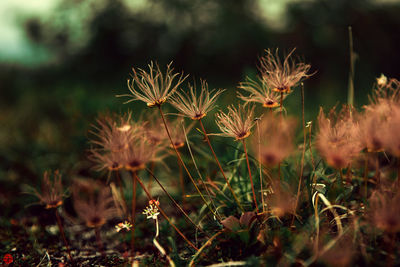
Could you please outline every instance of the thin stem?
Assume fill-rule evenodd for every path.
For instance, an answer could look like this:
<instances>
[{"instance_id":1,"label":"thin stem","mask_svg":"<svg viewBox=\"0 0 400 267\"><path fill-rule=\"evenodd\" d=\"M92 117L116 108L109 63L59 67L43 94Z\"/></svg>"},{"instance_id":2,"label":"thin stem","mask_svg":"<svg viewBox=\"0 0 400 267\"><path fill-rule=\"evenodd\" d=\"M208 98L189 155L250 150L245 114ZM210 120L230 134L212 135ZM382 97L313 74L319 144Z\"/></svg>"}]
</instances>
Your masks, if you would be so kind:
<instances>
[{"instance_id":1,"label":"thin stem","mask_svg":"<svg viewBox=\"0 0 400 267\"><path fill-rule=\"evenodd\" d=\"M197 251L198 251L198 249L193 243L189 241L185 235L175 226L169 218L161 207L156 203L155 203L159 210L162 215L168 222L177 232L189 245ZM153 198L149 192L144 185L142 181L137 175L135 172L136 179L139 183L139 184L142 188L146 194L149 200L153 200Z\"/></svg>"},{"instance_id":2,"label":"thin stem","mask_svg":"<svg viewBox=\"0 0 400 267\"><path fill-rule=\"evenodd\" d=\"M218 166L220 171L224 178L226 182L228 187L232 194L236 202L241 210L244 211L244 210L232 187L231 186L228 179L227 178L220 163L214 150L215 149L213 149L208 136L205 129L201 119L198 120L201 127L206 140L211 151Z\"/></svg>"},{"instance_id":3,"label":"thin stem","mask_svg":"<svg viewBox=\"0 0 400 267\"><path fill-rule=\"evenodd\" d=\"M283 116L283 94L284 94L282 90L280 93L280 109L281 119Z\"/></svg>"},{"instance_id":4,"label":"thin stem","mask_svg":"<svg viewBox=\"0 0 400 267\"><path fill-rule=\"evenodd\" d=\"M309 128L309 150L311 159L312 167L313 165L313 170L315 173L315 163L312 151L312 125L311 122L308 128Z\"/></svg>"},{"instance_id":5,"label":"thin stem","mask_svg":"<svg viewBox=\"0 0 400 267\"><path fill-rule=\"evenodd\" d=\"M105 253L103 247L102 240L101 242L101 237L99 229L99 227L95 227L95 233L96 239L98 246L99 249L103 257L105 257Z\"/></svg>"},{"instance_id":6,"label":"thin stem","mask_svg":"<svg viewBox=\"0 0 400 267\"><path fill-rule=\"evenodd\" d=\"M118 185L121 197L124 205L125 205L124 210L124 214L127 210L127 204L126 200L124 196L123 190L123 186L120 175L119 176L119 171L117 171L119 170L115 171L116 175L116 178Z\"/></svg>"},{"instance_id":7,"label":"thin stem","mask_svg":"<svg viewBox=\"0 0 400 267\"><path fill-rule=\"evenodd\" d=\"M151 192L152 183L152 179L149 177L147 185L149 191ZM155 164L154 160L152 163L151 161L150 169L152 173L154 172Z\"/></svg>"},{"instance_id":8,"label":"thin stem","mask_svg":"<svg viewBox=\"0 0 400 267\"><path fill-rule=\"evenodd\" d=\"M133 258L134 254L134 245L135 227L136 229L135 220L136 200L136 192L137 182L136 184L137 178L136 180L137 175L136 171L133 171L132 174L132 190L131 211L131 224L134 226L132 230L131 231L131 255Z\"/></svg>"},{"instance_id":9,"label":"thin stem","mask_svg":"<svg viewBox=\"0 0 400 267\"><path fill-rule=\"evenodd\" d=\"M68 255L71 261L73 261L73 259L71 255L69 245L66 239L64 231L62 224L61 219L57 210L57 208L56 207L55 212L58 226L64 242L65 246L66 246Z\"/></svg>"},{"instance_id":10,"label":"thin stem","mask_svg":"<svg viewBox=\"0 0 400 267\"><path fill-rule=\"evenodd\" d=\"M297 192L297 195L294 209L294 213L292 221L292 227L294 222L300 195L300 191L302 183L303 174L304 166L304 161L306 146L306 131L305 124L304 105L304 85L305 84L301 83L301 96L302 110L302 114L303 134L303 145L300 170L300 174Z\"/></svg>"},{"instance_id":11,"label":"thin stem","mask_svg":"<svg viewBox=\"0 0 400 267\"><path fill-rule=\"evenodd\" d=\"M217 207L215 205L214 201L213 201L209 190L206 184L205 183L203 178L194 158L191 148L186 132L184 125L182 123L182 128L184 133L187 146L188 150L192 160L194 166L200 179L199 179L204 187L207 193L208 199L209 197L210 202L213 207L215 211L214 215L218 218L218 221L222 221L221 217L220 216L217 211Z\"/></svg>"},{"instance_id":12,"label":"thin stem","mask_svg":"<svg viewBox=\"0 0 400 267\"><path fill-rule=\"evenodd\" d=\"M216 213L212 210L212 209L207 202L204 197L193 178L188 170L181 157L179 152L174 144L173 140L172 139L165 119L164 114L162 111L161 106L158 106L166 131L172 146L178 158L185 170L200 196L210 211L214 214Z\"/></svg>"},{"instance_id":13,"label":"thin stem","mask_svg":"<svg viewBox=\"0 0 400 267\"><path fill-rule=\"evenodd\" d=\"M261 194L260 194L262 202L262 208L264 214L265 212L265 204L263 194L263 184L262 171L261 154L261 136L259 124L259 123L258 119L256 123L257 124L258 140L258 148L259 172L260 184L260 188Z\"/></svg>"},{"instance_id":14,"label":"thin stem","mask_svg":"<svg viewBox=\"0 0 400 267\"><path fill-rule=\"evenodd\" d=\"M156 176L148 169L146 169L149 173L154 179L158 184L163 191L174 204L184 215L186 219L194 225L197 229L203 233L208 236L208 235L203 229L196 225L188 215L182 208L167 191Z\"/></svg>"},{"instance_id":15,"label":"thin stem","mask_svg":"<svg viewBox=\"0 0 400 267\"><path fill-rule=\"evenodd\" d=\"M182 166L178 158L179 174L179 178L181 190L182 196L182 201L184 205L185 203L185 191L184 182L183 171Z\"/></svg>"},{"instance_id":16,"label":"thin stem","mask_svg":"<svg viewBox=\"0 0 400 267\"><path fill-rule=\"evenodd\" d=\"M256 210L258 214L258 206L255 193L252 177L251 172L250 165L249 161L248 156L246 145L245 139L242 139L245 155L248 169L250 181L251 182L251 186L253 195L253 200L256 207Z\"/></svg>"}]
</instances>

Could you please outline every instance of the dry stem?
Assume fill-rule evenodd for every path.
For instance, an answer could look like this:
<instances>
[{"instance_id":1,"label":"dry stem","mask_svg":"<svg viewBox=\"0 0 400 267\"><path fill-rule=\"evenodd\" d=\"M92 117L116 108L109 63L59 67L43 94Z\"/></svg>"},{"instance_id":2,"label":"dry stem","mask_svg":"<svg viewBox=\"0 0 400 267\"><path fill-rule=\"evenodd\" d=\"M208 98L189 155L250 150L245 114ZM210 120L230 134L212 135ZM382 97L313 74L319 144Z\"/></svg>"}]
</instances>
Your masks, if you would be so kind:
<instances>
[{"instance_id":1,"label":"dry stem","mask_svg":"<svg viewBox=\"0 0 400 267\"><path fill-rule=\"evenodd\" d=\"M211 144L208 136L206 132L203 124L201 119L200 118L199 123L200 125L204 134L206 140L211 151L218 166L220 171L224 178L227 184L227 185L231 192L235 200L242 211L244 211L244 210L240 202L230 184L229 181L226 176L221 165Z\"/></svg>"}]
</instances>

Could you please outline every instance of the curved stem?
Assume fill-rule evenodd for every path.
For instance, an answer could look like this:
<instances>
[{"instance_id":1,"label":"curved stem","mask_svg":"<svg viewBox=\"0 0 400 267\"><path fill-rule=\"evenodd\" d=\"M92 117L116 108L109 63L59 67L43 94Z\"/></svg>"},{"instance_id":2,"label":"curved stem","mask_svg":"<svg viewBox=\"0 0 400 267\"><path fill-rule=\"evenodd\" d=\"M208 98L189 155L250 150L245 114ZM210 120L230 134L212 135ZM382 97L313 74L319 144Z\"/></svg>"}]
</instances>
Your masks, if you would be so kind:
<instances>
[{"instance_id":1,"label":"curved stem","mask_svg":"<svg viewBox=\"0 0 400 267\"><path fill-rule=\"evenodd\" d=\"M147 185L149 192L151 192L152 183L152 179L149 177ZM154 162L151 162L150 168L151 172L154 172L155 164Z\"/></svg>"},{"instance_id":2,"label":"curved stem","mask_svg":"<svg viewBox=\"0 0 400 267\"><path fill-rule=\"evenodd\" d=\"M182 200L184 206L185 204L185 190L184 181L182 165L178 159L179 173L179 178L181 190L182 196Z\"/></svg>"},{"instance_id":3,"label":"curved stem","mask_svg":"<svg viewBox=\"0 0 400 267\"><path fill-rule=\"evenodd\" d=\"M205 129L201 119L198 120L201 127L206 140L211 151L218 166L220 171L224 178L227 184L227 185L233 196L240 209L244 212L244 210L241 204L229 182L229 181L226 176L221 165L211 144L208 136Z\"/></svg>"},{"instance_id":4,"label":"curved stem","mask_svg":"<svg viewBox=\"0 0 400 267\"><path fill-rule=\"evenodd\" d=\"M126 200L124 196L123 190L123 186L120 175L118 170L115 171L116 175L116 178L118 185L122 201L123 201L123 205L126 207L123 207L123 212L126 213L127 212L127 208L128 206ZM123 214L125 215L127 214Z\"/></svg>"},{"instance_id":5,"label":"curved stem","mask_svg":"<svg viewBox=\"0 0 400 267\"><path fill-rule=\"evenodd\" d=\"M162 111L161 106L158 106L158 108L160 112L166 131L172 146L178 158L178 159L185 170L194 186L199 194L203 201L211 212L215 215L215 213L209 205L198 187L196 184L196 183L188 170L181 157L179 152L174 144L169 131L168 128L165 118L164 114Z\"/></svg>"},{"instance_id":6,"label":"curved stem","mask_svg":"<svg viewBox=\"0 0 400 267\"><path fill-rule=\"evenodd\" d=\"M131 205L132 203L131 210L131 224L134 226L132 230L131 231L131 252L132 258L134 255L134 245L135 227L136 229L135 220L136 201L136 192L137 182L136 184L137 178L136 180L137 175L136 171L133 171L132 174L132 196Z\"/></svg>"},{"instance_id":7,"label":"curved stem","mask_svg":"<svg viewBox=\"0 0 400 267\"><path fill-rule=\"evenodd\" d=\"M243 144L244 148L245 155L248 169L250 181L251 182L251 186L253 195L253 201L255 205L257 213L258 213L258 206L255 193L251 171L248 156L246 145L245 139L242 139Z\"/></svg>"},{"instance_id":8,"label":"curved stem","mask_svg":"<svg viewBox=\"0 0 400 267\"><path fill-rule=\"evenodd\" d=\"M263 184L262 171L261 154L261 136L259 124L259 123L258 119L256 123L257 124L258 140L258 151L259 169L260 187L261 194L260 194L262 202L262 206L263 214L265 211L265 205L263 193Z\"/></svg>"},{"instance_id":9,"label":"curved stem","mask_svg":"<svg viewBox=\"0 0 400 267\"><path fill-rule=\"evenodd\" d=\"M197 251L198 251L198 248L191 242L188 239L172 222L161 207L156 203L155 203L157 207L162 215L168 222L177 232L189 245ZM139 184L142 188L146 194L149 200L153 200L153 198L149 192L144 185L140 178L135 173L136 179L139 183Z\"/></svg>"}]
</instances>

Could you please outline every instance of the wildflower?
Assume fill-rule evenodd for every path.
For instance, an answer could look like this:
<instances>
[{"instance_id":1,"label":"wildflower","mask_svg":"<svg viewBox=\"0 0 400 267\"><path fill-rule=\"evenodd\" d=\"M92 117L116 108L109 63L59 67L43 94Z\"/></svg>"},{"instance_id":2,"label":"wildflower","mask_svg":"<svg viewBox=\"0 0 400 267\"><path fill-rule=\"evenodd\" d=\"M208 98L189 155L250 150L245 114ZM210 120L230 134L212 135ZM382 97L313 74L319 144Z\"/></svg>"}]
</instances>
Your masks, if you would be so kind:
<instances>
[{"instance_id":1,"label":"wildflower","mask_svg":"<svg viewBox=\"0 0 400 267\"><path fill-rule=\"evenodd\" d=\"M149 202L149 206L144 209L143 214L147 216L146 218L148 219L152 219L156 220L158 216L160 213L158 209L159 203L159 201L157 200L150 200Z\"/></svg>"},{"instance_id":2,"label":"wildflower","mask_svg":"<svg viewBox=\"0 0 400 267\"><path fill-rule=\"evenodd\" d=\"M369 200L370 206L369 211L370 219L376 227L388 233L396 233L400 231L400 207L398 204L400 200L400 194L398 191L394 196L392 193L388 192L374 191L371 196Z\"/></svg>"},{"instance_id":3,"label":"wildflower","mask_svg":"<svg viewBox=\"0 0 400 267\"><path fill-rule=\"evenodd\" d=\"M124 150L122 155L124 168L130 171L136 171L145 168L146 163L157 160L156 154L161 148L153 145L145 136L145 130L142 128L137 128L136 132L134 137L126 150Z\"/></svg>"},{"instance_id":4,"label":"wildflower","mask_svg":"<svg viewBox=\"0 0 400 267\"><path fill-rule=\"evenodd\" d=\"M317 138L316 145L320 153L326 160L328 164L337 169L339 169L347 167L355 156L362 150L362 146L358 137L358 124L353 119L350 115L350 111L348 107L344 107L335 120L334 115L334 108L330 112L332 116L328 119L324 114L322 108L320 109L320 113L318 117L319 127L320 129Z\"/></svg>"},{"instance_id":5,"label":"wildflower","mask_svg":"<svg viewBox=\"0 0 400 267\"><path fill-rule=\"evenodd\" d=\"M125 230L130 231L133 226L130 222L126 221L125 221L123 222L122 222L116 225L115 227L117 232L119 232L123 229L127 229Z\"/></svg>"},{"instance_id":6,"label":"wildflower","mask_svg":"<svg viewBox=\"0 0 400 267\"><path fill-rule=\"evenodd\" d=\"M271 89L262 77L257 76L257 81L252 80L248 77L246 78L246 82L240 83L239 88L251 94L249 96L245 96L238 92L238 97L247 103L251 102L255 102L262 103L263 107L270 108L279 107L280 97L281 97L280 93L275 91ZM285 94L282 99L286 98Z\"/></svg>"},{"instance_id":7,"label":"wildflower","mask_svg":"<svg viewBox=\"0 0 400 267\"><path fill-rule=\"evenodd\" d=\"M268 88L271 88L275 91L281 93L290 93L292 87L296 86L303 78L307 78L312 75L307 73L311 66L307 64L301 63L296 63L290 59L291 56L295 50L294 48L286 57L283 62L283 64L279 57L278 50L277 48L275 55L268 49L265 56L260 59L260 66L259 68L262 74L262 77Z\"/></svg>"},{"instance_id":8,"label":"wildflower","mask_svg":"<svg viewBox=\"0 0 400 267\"><path fill-rule=\"evenodd\" d=\"M63 203L63 199L64 195L61 180L61 175L57 169L53 174L53 179L51 182L50 177L51 173L47 171L45 172L44 173L43 179L42 181L41 192L36 191L35 189L35 194L39 199L41 203L46 205L45 209L50 209L60 207Z\"/></svg>"},{"instance_id":9,"label":"wildflower","mask_svg":"<svg viewBox=\"0 0 400 267\"><path fill-rule=\"evenodd\" d=\"M216 116L217 119L216 122L218 126L224 135L235 138L235 140L241 140L247 138L251 133L251 129L254 124L253 118L254 116L254 107L248 107L247 109L243 106L239 105L238 110L232 105L228 107L228 113L219 112Z\"/></svg>"},{"instance_id":10,"label":"wildflower","mask_svg":"<svg viewBox=\"0 0 400 267\"><path fill-rule=\"evenodd\" d=\"M74 203L74 207L76 212L81 219L85 222L87 226L93 228L100 227L105 224L107 220L115 216L117 211L115 207L114 202L110 188L105 186L100 185L94 181L90 182L90 185L77 181L73 186L72 191Z\"/></svg>"},{"instance_id":11,"label":"wildflower","mask_svg":"<svg viewBox=\"0 0 400 267\"><path fill-rule=\"evenodd\" d=\"M382 151L385 142L384 137L385 139L385 130L387 126L387 114L381 112L379 107L373 110L369 109L365 110L365 113L361 115L359 119L359 136L362 143L363 147L367 148L367 152L377 152Z\"/></svg>"},{"instance_id":12,"label":"wildflower","mask_svg":"<svg viewBox=\"0 0 400 267\"><path fill-rule=\"evenodd\" d=\"M132 98L125 103L128 103L135 100L139 100L144 102L150 107L156 106L160 106L176 91L178 87L188 76L179 75L179 73L173 73L173 68L170 67L172 63L168 64L165 74L163 75L158 65L152 62L148 65L149 69L148 73L142 69L138 69L137 71L133 68L132 80L128 80L128 87L132 95L119 95L122 96L128 96ZM178 80L174 81L176 77Z\"/></svg>"},{"instance_id":13,"label":"wildflower","mask_svg":"<svg viewBox=\"0 0 400 267\"><path fill-rule=\"evenodd\" d=\"M294 148L293 141L296 127L296 123L295 119L291 118L278 118L273 114L269 114L261 120L260 125L260 131L261 135L260 146L261 159L263 163L269 166L273 166L279 163L293 152ZM258 140L253 140L253 149L258 151Z\"/></svg>"},{"instance_id":14,"label":"wildflower","mask_svg":"<svg viewBox=\"0 0 400 267\"><path fill-rule=\"evenodd\" d=\"M173 97L171 102L174 107L180 111L183 115L188 117L194 120L199 120L206 116L209 111L213 109L215 103L218 97L224 90L217 90L212 96L213 91L208 91L208 84L203 79L201 82L201 91L199 96L197 98L195 91L195 87L189 84L188 86L191 93L189 93L182 91L182 93L176 92L177 97Z\"/></svg>"},{"instance_id":15,"label":"wildflower","mask_svg":"<svg viewBox=\"0 0 400 267\"><path fill-rule=\"evenodd\" d=\"M123 166L123 152L129 148L129 144L133 141L136 126L134 126L131 120L131 112L124 115L113 114L112 116L107 116L97 119L98 126L93 126L94 130L92 132L96 138L90 141L95 147L91 148L89 158L97 164L96 168L99 170L107 169L111 171L121 169Z\"/></svg>"}]
</instances>

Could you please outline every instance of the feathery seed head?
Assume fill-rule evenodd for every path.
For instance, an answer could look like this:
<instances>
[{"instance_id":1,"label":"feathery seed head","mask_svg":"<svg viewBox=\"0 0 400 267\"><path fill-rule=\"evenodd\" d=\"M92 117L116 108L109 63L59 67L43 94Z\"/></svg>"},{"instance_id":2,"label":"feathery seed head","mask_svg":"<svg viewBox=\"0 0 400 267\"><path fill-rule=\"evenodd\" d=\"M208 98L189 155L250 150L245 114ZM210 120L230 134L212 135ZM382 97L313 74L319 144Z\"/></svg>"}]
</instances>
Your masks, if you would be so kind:
<instances>
[{"instance_id":1,"label":"feathery seed head","mask_svg":"<svg viewBox=\"0 0 400 267\"><path fill-rule=\"evenodd\" d=\"M53 180L50 180L51 172L46 171L44 173L41 188L41 193L35 190L34 194L38 197L41 203L46 205L45 208L48 209L56 208L62 205L64 196L61 180L61 175L57 169L53 174Z\"/></svg>"},{"instance_id":2,"label":"feathery seed head","mask_svg":"<svg viewBox=\"0 0 400 267\"><path fill-rule=\"evenodd\" d=\"M374 191L371 196L369 200L370 206L369 213L370 219L376 227L388 233L396 233L400 231L400 207L398 204L400 200L400 193L398 192L395 194L388 192Z\"/></svg>"},{"instance_id":3,"label":"feathery seed head","mask_svg":"<svg viewBox=\"0 0 400 267\"><path fill-rule=\"evenodd\" d=\"M133 124L131 117L131 112L123 115L112 114L111 116L100 117L97 121L97 126L93 126L94 130L91 132L95 138L89 141L95 146L91 148L89 157L93 162L97 163L96 169L101 170L106 169L111 171L121 169L123 166L123 152L129 148L129 144L133 141L138 126Z\"/></svg>"},{"instance_id":4,"label":"feathery seed head","mask_svg":"<svg viewBox=\"0 0 400 267\"><path fill-rule=\"evenodd\" d=\"M238 92L238 97L247 103L251 102L255 102L262 103L263 107L270 108L278 107L280 100L280 93L275 91L271 89L261 77L257 77L257 82L247 77L245 82L240 83L239 88L251 94L249 96L245 96ZM284 98L287 96L285 95L282 97Z\"/></svg>"},{"instance_id":5,"label":"feathery seed head","mask_svg":"<svg viewBox=\"0 0 400 267\"><path fill-rule=\"evenodd\" d=\"M224 135L235 138L235 140L241 140L247 138L251 133L251 129L254 124L253 116L254 118L254 107L246 107L239 104L238 109L237 109L232 105L228 107L228 113L226 114L221 111L216 115L216 122L218 126Z\"/></svg>"},{"instance_id":6,"label":"feathery seed head","mask_svg":"<svg viewBox=\"0 0 400 267\"><path fill-rule=\"evenodd\" d=\"M273 114L269 114L263 118L260 123L260 135L261 133L260 148L261 158L262 162L268 166L274 166L278 164L293 152L294 148L293 140L297 122L294 118L287 118L289 117L282 118L278 117ZM253 139L253 147L254 151L258 151L258 140Z\"/></svg>"},{"instance_id":7,"label":"feathery seed head","mask_svg":"<svg viewBox=\"0 0 400 267\"><path fill-rule=\"evenodd\" d=\"M336 116L334 107L330 112L330 116L328 119L325 115L322 108L320 109L320 113L318 117L319 127L319 131L317 135L316 145L319 152L324 157L328 164L337 169L346 168L350 163L359 153L363 148L358 135L359 129L358 131L359 124L353 119L357 116L350 116L350 108L345 105L341 112Z\"/></svg>"},{"instance_id":8,"label":"feathery seed head","mask_svg":"<svg viewBox=\"0 0 400 267\"><path fill-rule=\"evenodd\" d=\"M196 88L190 84L188 84L189 89L189 93L184 91L176 93L176 96L172 98L171 102L174 107L180 111L183 115L192 119L193 120L199 120L206 116L207 113L214 108L216 101L218 97L224 90L210 91L208 89L208 85L205 80L201 80L201 91L199 96L196 95Z\"/></svg>"},{"instance_id":9,"label":"feathery seed head","mask_svg":"<svg viewBox=\"0 0 400 267\"><path fill-rule=\"evenodd\" d=\"M277 48L275 54L269 49L266 50L266 55L260 59L260 66L259 68L262 74L262 78L269 88L271 88L275 91L281 93L290 93L292 87L296 86L302 79L310 77L312 74L307 73L311 66L307 64L301 63L297 63L290 58L295 50L294 48L285 58L283 62L281 60L279 56L278 50Z\"/></svg>"},{"instance_id":10,"label":"feathery seed head","mask_svg":"<svg viewBox=\"0 0 400 267\"><path fill-rule=\"evenodd\" d=\"M400 158L400 138L399 134L400 130L400 105L394 105L389 116L385 125L386 126L383 130L383 146L385 151L387 151L396 157Z\"/></svg>"},{"instance_id":11,"label":"feathery seed head","mask_svg":"<svg viewBox=\"0 0 400 267\"><path fill-rule=\"evenodd\" d=\"M115 207L114 202L110 188L99 184L94 181L85 182L76 180L72 188L72 192L74 203L74 208L79 217L85 222L87 226L92 228L99 227L105 224L108 219L115 217L117 213L117 209ZM85 183L89 183L90 182L90 186Z\"/></svg>"},{"instance_id":12,"label":"feathery seed head","mask_svg":"<svg viewBox=\"0 0 400 267\"><path fill-rule=\"evenodd\" d=\"M128 79L128 87L130 91L131 95L118 95L121 96L127 96L132 98L125 103L128 103L135 100L139 100L144 102L150 107L156 106L160 106L176 91L179 86L187 77L182 74L177 73L173 73L172 62L168 65L165 74L162 73L157 63L154 65L152 61L148 66L150 71L148 71L141 69L135 70L133 67L132 79Z\"/></svg>"}]
</instances>

